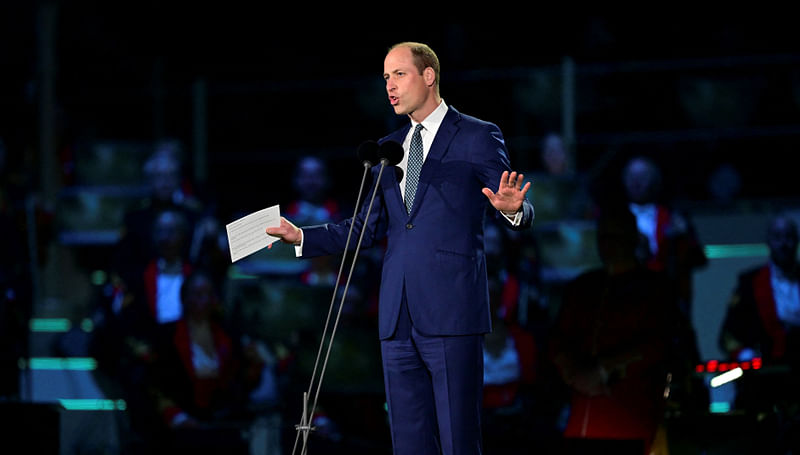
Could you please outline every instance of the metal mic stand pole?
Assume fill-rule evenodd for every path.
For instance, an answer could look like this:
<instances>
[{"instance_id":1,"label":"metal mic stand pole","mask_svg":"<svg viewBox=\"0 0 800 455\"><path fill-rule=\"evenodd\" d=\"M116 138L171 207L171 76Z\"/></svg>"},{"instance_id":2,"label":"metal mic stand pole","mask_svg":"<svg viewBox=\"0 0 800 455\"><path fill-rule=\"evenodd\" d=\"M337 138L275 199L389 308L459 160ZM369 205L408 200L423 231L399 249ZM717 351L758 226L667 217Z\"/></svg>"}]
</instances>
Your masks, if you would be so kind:
<instances>
[{"instance_id":1,"label":"metal mic stand pole","mask_svg":"<svg viewBox=\"0 0 800 455\"><path fill-rule=\"evenodd\" d=\"M309 432L314 430L311 424L316 407L322 381L329 357L344 302L362 241L364 232L363 225L360 233L338 311L329 342L316 390L312 407L309 413L308 408L308 395L312 391L318 365L335 301L338 284L345 262L347 250L356 218L365 180L370 166L365 162L365 168L360 187L354 214L349 228L344 251L332 297L319 349L312 374L308 392L304 393L303 402L303 412L300 424L295 426L298 431L293 448L292 454L294 455L298 442L300 434L304 434L301 455L307 455L307 441ZM378 187L376 183L366 214L364 224L368 220ZM383 171L387 163L387 159L382 159L377 181L380 182Z\"/></svg>"}]
</instances>

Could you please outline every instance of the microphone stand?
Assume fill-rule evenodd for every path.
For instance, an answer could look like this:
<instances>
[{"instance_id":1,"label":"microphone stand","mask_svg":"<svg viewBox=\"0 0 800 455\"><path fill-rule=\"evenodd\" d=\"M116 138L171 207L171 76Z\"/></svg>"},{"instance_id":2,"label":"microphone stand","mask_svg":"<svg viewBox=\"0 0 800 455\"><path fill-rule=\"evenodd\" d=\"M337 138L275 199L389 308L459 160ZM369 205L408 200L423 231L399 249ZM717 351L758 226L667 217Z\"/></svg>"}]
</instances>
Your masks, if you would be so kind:
<instances>
[{"instance_id":1,"label":"microphone stand","mask_svg":"<svg viewBox=\"0 0 800 455\"><path fill-rule=\"evenodd\" d=\"M337 329L352 275L360 249L365 229L362 227L356 246L348 275L340 302L337 314L331 333L327 349L318 380L313 402L309 412L308 400L313 388L317 369L323 348L335 302L338 285L344 266L348 248L356 218L366 177L371 165L370 161L364 160L364 171L352 220L349 228L342 259L334 288L328 313L314 367L312 371L312 376L309 386L309 390L303 394L303 410L300 423L295 426L297 433L292 453L294 455L297 447L301 433L303 440L301 455L307 455L307 442L309 434L316 429L311 425L316 407L324 375ZM368 220L384 169L389 162L388 158L381 158L381 165L364 220L365 225Z\"/></svg>"}]
</instances>

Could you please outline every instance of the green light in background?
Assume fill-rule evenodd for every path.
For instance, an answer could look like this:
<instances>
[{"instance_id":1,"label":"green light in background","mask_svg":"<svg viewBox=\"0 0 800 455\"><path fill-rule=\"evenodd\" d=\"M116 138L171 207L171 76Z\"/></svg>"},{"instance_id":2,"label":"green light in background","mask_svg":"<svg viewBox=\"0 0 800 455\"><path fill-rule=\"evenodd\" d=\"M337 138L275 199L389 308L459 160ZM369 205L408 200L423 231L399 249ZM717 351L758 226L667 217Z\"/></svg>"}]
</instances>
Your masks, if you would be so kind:
<instances>
[{"instance_id":1,"label":"green light in background","mask_svg":"<svg viewBox=\"0 0 800 455\"><path fill-rule=\"evenodd\" d=\"M100 411L105 411L124 410L127 408L125 400L97 399L60 399L59 402L66 410L77 410Z\"/></svg>"},{"instance_id":2,"label":"green light in background","mask_svg":"<svg viewBox=\"0 0 800 455\"><path fill-rule=\"evenodd\" d=\"M96 270L91 273L90 279L92 284L96 286L100 286L104 284L107 280L107 275L105 271L100 270Z\"/></svg>"},{"instance_id":3,"label":"green light in background","mask_svg":"<svg viewBox=\"0 0 800 455\"><path fill-rule=\"evenodd\" d=\"M45 357L33 357L35 358L30 358L27 364L29 369L34 370L62 370L85 371L95 370L97 367L97 363L95 359L82 357L65 358Z\"/></svg>"},{"instance_id":4,"label":"green light in background","mask_svg":"<svg viewBox=\"0 0 800 455\"><path fill-rule=\"evenodd\" d=\"M68 332L72 324L68 318L52 318L48 319L42 318L33 318L29 320L29 327L32 332Z\"/></svg>"},{"instance_id":5,"label":"green light in background","mask_svg":"<svg viewBox=\"0 0 800 455\"><path fill-rule=\"evenodd\" d=\"M729 412L731 407L729 402L712 402L709 406L709 413L725 413Z\"/></svg>"},{"instance_id":6,"label":"green light in background","mask_svg":"<svg viewBox=\"0 0 800 455\"><path fill-rule=\"evenodd\" d=\"M259 277L256 275L246 274L240 271L235 267L231 267L228 272L228 277L232 280L245 280L256 279Z\"/></svg>"},{"instance_id":7,"label":"green light in background","mask_svg":"<svg viewBox=\"0 0 800 455\"><path fill-rule=\"evenodd\" d=\"M62 333L71 330L73 326L71 321L66 318L31 318L29 321L29 327L31 332L46 333ZM90 318L85 318L81 321L80 325L81 331L90 332L93 330L93 323Z\"/></svg>"},{"instance_id":8,"label":"green light in background","mask_svg":"<svg viewBox=\"0 0 800 455\"><path fill-rule=\"evenodd\" d=\"M767 245L763 243L755 243L753 244L730 244L706 245L704 249L707 258L712 259L741 258L768 257L769 251Z\"/></svg>"}]
</instances>

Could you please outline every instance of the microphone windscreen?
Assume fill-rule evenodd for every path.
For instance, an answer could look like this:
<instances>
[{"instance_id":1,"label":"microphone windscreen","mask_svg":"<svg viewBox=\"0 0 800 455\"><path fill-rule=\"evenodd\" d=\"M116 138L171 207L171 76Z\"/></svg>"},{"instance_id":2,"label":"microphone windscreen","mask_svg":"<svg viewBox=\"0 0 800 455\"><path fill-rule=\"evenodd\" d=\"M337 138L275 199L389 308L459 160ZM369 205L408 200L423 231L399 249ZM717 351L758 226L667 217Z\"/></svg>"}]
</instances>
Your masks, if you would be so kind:
<instances>
[{"instance_id":1,"label":"microphone windscreen","mask_svg":"<svg viewBox=\"0 0 800 455\"><path fill-rule=\"evenodd\" d=\"M378 156L381 160L386 159L388 165L395 165L399 163L402 159L404 155L404 151L401 144L395 141L386 141L381 144L378 152Z\"/></svg>"},{"instance_id":2,"label":"microphone windscreen","mask_svg":"<svg viewBox=\"0 0 800 455\"><path fill-rule=\"evenodd\" d=\"M372 140L365 141L358 147L357 152L358 159L362 162L368 162L370 166L377 164L379 162L378 151L380 147L376 141Z\"/></svg>"}]
</instances>

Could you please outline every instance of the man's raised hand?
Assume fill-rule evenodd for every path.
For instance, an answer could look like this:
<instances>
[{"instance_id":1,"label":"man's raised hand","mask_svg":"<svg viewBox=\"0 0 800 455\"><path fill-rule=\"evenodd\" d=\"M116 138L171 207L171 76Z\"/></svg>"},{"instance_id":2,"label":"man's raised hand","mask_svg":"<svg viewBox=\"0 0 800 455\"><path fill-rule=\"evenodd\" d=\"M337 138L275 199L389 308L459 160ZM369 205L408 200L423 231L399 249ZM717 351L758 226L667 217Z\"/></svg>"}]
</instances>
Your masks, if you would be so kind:
<instances>
[{"instance_id":1,"label":"man's raised hand","mask_svg":"<svg viewBox=\"0 0 800 455\"><path fill-rule=\"evenodd\" d=\"M527 182L523 188L524 176L515 172L504 171L501 176L499 185L496 193L488 188L483 188L482 191L494 208L499 211L507 213L515 213L521 209L525 195L530 187L531 183Z\"/></svg>"}]
</instances>

